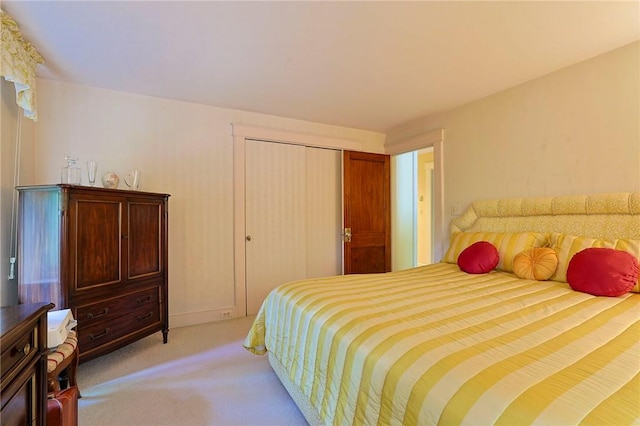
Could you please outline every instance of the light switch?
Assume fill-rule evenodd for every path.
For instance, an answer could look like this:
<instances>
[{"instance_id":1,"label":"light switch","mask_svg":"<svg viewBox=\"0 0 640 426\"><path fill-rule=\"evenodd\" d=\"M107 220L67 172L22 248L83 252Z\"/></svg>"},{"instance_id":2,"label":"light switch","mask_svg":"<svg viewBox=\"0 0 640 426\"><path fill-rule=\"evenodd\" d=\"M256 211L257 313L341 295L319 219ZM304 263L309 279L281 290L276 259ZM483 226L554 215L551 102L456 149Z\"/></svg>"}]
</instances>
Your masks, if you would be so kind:
<instances>
[{"instance_id":1,"label":"light switch","mask_svg":"<svg viewBox=\"0 0 640 426\"><path fill-rule=\"evenodd\" d=\"M451 215L454 216L460 216L462 213L462 208L460 204L455 204L451 205Z\"/></svg>"}]
</instances>

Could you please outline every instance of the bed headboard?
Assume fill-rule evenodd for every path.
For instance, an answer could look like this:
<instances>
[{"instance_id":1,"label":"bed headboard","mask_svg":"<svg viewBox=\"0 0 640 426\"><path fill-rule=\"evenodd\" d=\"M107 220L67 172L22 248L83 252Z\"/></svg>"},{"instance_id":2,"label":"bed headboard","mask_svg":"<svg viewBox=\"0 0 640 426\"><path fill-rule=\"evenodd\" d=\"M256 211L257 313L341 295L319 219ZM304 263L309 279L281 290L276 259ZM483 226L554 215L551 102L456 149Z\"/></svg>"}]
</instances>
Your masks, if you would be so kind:
<instances>
[{"instance_id":1,"label":"bed headboard","mask_svg":"<svg viewBox=\"0 0 640 426\"><path fill-rule=\"evenodd\" d=\"M555 232L597 238L617 238L640 239L640 192L584 195L529 198L521 198L480 201L475 202L465 211L463 215L452 220L451 233L460 231L473 232Z\"/></svg>"}]
</instances>

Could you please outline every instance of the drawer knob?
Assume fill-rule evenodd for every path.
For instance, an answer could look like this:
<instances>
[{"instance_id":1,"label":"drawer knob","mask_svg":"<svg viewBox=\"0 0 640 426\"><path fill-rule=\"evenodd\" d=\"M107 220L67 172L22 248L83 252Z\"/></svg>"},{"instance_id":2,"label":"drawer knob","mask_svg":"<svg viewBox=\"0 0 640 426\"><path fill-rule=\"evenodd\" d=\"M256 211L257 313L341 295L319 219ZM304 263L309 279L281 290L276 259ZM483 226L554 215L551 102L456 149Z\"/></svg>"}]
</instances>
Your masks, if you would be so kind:
<instances>
[{"instance_id":1,"label":"drawer knob","mask_svg":"<svg viewBox=\"0 0 640 426\"><path fill-rule=\"evenodd\" d=\"M141 298L137 298L137 302L138 304L142 304L147 302L151 300L152 297L150 295L144 298L140 297Z\"/></svg>"},{"instance_id":2,"label":"drawer knob","mask_svg":"<svg viewBox=\"0 0 640 426\"><path fill-rule=\"evenodd\" d=\"M151 319L153 316L153 311L151 311L146 314L146 315L137 317L138 321L145 321Z\"/></svg>"},{"instance_id":3,"label":"drawer knob","mask_svg":"<svg viewBox=\"0 0 640 426\"><path fill-rule=\"evenodd\" d=\"M108 314L109 310L108 306L107 308L106 306L103 311L95 314L91 312L87 313L87 318L90 319L98 318L104 316Z\"/></svg>"},{"instance_id":4,"label":"drawer knob","mask_svg":"<svg viewBox=\"0 0 640 426\"><path fill-rule=\"evenodd\" d=\"M89 334L89 336L91 340L95 340L101 338L102 338L108 335L110 329L108 328L110 327L106 327L103 333L95 335L93 334Z\"/></svg>"},{"instance_id":5,"label":"drawer knob","mask_svg":"<svg viewBox=\"0 0 640 426\"><path fill-rule=\"evenodd\" d=\"M22 354L27 355L29 354L31 350L31 346L30 343L27 342L24 346L25 347L19 348L21 347L16 348L16 351L19 353L24 353Z\"/></svg>"}]
</instances>

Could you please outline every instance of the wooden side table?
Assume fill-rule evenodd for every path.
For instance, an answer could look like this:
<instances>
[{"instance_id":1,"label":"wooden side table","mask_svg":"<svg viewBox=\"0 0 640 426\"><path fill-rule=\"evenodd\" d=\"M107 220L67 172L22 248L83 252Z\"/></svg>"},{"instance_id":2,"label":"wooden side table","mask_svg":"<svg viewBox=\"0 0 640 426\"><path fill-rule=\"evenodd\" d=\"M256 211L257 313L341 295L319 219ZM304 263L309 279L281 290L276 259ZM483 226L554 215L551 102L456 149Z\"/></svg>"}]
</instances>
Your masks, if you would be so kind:
<instances>
[{"instance_id":1,"label":"wooden side table","mask_svg":"<svg viewBox=\"0 0 640 426\"><path fill-rule=\"evenodd\" d=\"M2 408L0 415L3 424L38 425L45 423L47 403L46 367L47 335L47 312L55 306L47 303L19 305L0 308L1 364L0 396Z\"/></svg>"}]
</instances>

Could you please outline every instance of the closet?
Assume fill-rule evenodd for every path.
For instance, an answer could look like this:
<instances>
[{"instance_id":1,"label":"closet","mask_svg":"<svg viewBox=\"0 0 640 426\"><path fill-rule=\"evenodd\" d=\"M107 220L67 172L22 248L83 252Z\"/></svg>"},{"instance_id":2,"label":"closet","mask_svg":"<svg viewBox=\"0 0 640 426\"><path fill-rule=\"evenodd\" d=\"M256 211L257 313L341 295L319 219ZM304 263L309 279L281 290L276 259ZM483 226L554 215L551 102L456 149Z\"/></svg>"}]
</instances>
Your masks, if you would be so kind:
<instances>
[{"instance_id":1,"label":"closet","mask_svg":"<svg viewBox=\"0 0 640 426\"><path fill-rule=\"evenodd\" d=\"M248 315L256 314L265 297L276 286L294 280L342 274L342 244L341 240L342 206L341 152L336 150L253 140L247 140L245 148L245 211L246 231L245 244L246 266L246 306Z\"/></svg>"}]
</instances>

